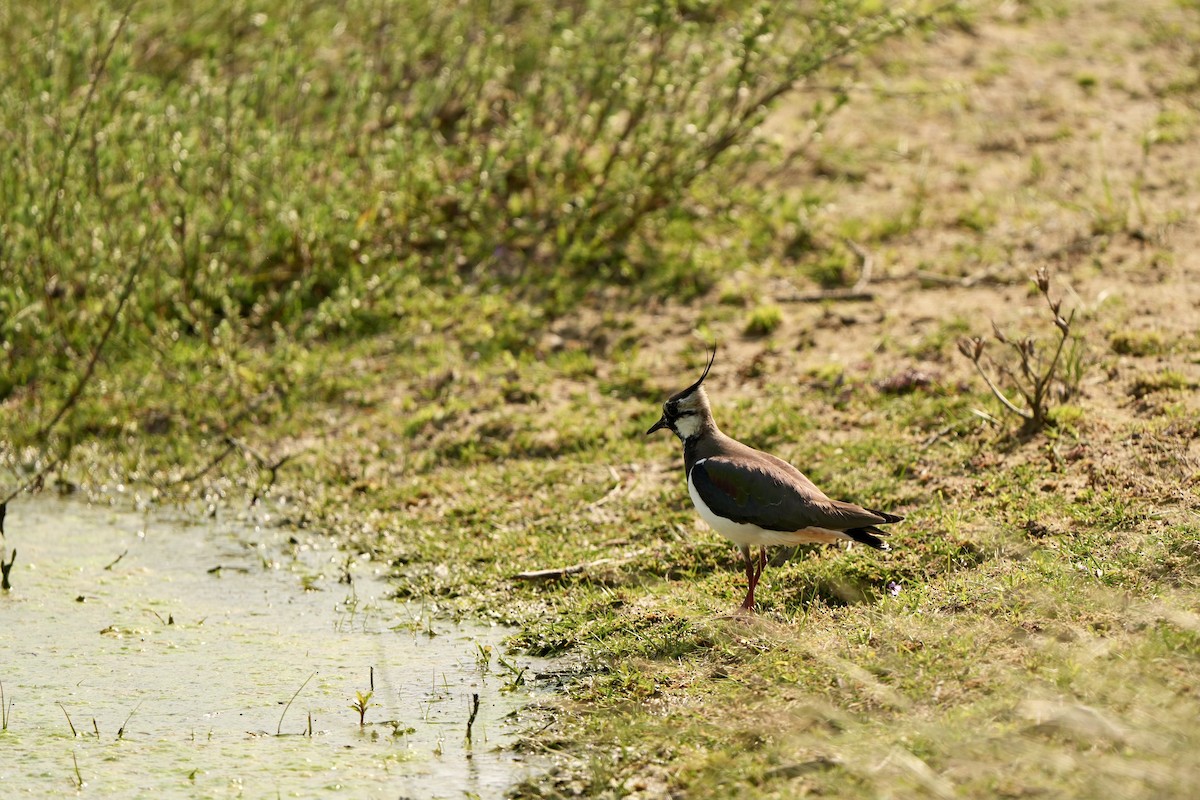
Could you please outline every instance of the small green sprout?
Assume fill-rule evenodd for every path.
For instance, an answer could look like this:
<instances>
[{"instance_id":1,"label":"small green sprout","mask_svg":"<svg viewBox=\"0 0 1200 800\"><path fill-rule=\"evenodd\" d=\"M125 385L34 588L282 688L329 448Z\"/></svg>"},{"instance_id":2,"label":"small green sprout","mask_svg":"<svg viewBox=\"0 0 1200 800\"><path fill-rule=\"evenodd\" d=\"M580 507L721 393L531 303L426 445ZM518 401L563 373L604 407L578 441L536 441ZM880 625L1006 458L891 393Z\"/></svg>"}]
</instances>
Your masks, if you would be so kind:
<instances>
[{"instance_id":1,"label":"small green sprout","mask_svg":"<svg viewBox=\"0 0 1200 800\"><path fill-rule=\"evenodd\" d=\"M373 691L361 692L359 690L356 694L356 701L350 705L351 709L357 711L359 715L359 723L360 727L365 727L365 717L367 710L370 705L370 701L373 695Z\"/></svg>"}]
</instances>

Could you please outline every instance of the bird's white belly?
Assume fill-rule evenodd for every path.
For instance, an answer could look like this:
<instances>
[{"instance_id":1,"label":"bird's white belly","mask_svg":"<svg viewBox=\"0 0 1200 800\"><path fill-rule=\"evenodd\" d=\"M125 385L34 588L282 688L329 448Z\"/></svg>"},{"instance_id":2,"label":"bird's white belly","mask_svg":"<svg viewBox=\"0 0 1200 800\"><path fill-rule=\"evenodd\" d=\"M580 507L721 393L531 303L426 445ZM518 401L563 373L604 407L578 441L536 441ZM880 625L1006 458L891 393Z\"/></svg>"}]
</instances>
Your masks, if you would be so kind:
<instances>
[{"instance_id":1,"label":"bird's white belly","mask_svg":"<svg viewBox=\"0 0 1200 800\"><path fill-rule=\"evenodd\" d=\"M709 508L697 491L689 473L687 482L689 494L701 518L720 535L740 546L785 545L793 545L805 543L826 543L851 539L842 532L820 528L808 528L793 532L767 530L751 523L741 523L721 517Z\"/></svg>"}]
</instances>

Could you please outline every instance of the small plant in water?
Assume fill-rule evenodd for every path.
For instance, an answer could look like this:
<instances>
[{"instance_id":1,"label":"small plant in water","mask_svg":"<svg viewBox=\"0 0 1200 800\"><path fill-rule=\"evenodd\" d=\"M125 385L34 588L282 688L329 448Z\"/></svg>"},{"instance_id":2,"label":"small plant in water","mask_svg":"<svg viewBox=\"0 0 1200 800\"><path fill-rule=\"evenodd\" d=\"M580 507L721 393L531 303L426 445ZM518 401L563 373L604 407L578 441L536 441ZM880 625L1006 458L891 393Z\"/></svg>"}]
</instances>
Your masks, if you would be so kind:
<instances>
[{"instance_id":1,"label":"small plant in water","mask_svg":"<svg viewBox=\"0 0 1200 800\"><path fill-rule=\"evenodd\" d=\"M993 323L993 337L996 342L1012 351L1016 359L998 360L986 353L986 341L979 336L961 339L958 344L960 352L971 361L989 389L1007 411L1023 419L1022 434L1029 435L1040 431L1051 419L1051 388L1057 381L1061 386L1060 398L1064 400L1075 390L1082 372L1081 354L1078 339L1074 341L1064 369L1062 358L1065 345L1071 337L1071 325L1076 314L1073 309L1065 318L1061 312L1062 299L1054 301L1050 296L1050 279L1048 270L1040 268L1034 278L1037 289L1047 302L1059 339L1048 359L1032 335L1018 340L1011 339ZM1016 391L1024 400L1023 406L1013 402L1005 392L1005 388Z\"/></svg>"},{"instance_id":2,"label":"small plant in water","mask_svg":"<svg viewBox=\"0 0 1200 800\"><path fill-rule=\"evenodd\" d=\"M483 673L487 673L490 669L491 660L493 653L493 649L491 645L483 645L477 643L476 660L476 667Z\"/></svg>"},{"instance_id":3,"label":"small plant in water","mask_svg":"<svg viewBox=\"0 0 1200 800\"><path fill-rule=\"evenodd\" d=\"M276 735L281 735L282 722L288 710L296 698L305 687L318 672L314 671L305 680L288 701L284 708L278 723ZM210 737L211 739L211 730Z\"/></svg>"},{"instance_id":4,"label":"small plant in water","mask_svg":"<svg viewBox=\"0 0 1200 800\"><path fill-rule=\"evenodd\" d=\"M131 711L120 727L117 733L117 740L121 740L125 734L126 728L143 701L140 701ZM98 728L97 730L97 735L99 735Z\"/></svg>"},{"instance_id":5,"label":"small plant in water","mask_svg":"<svg viewBox=\"0 0 1200 800\"><path fill-rule=\"evenodd\" d=\"M514 691L519 687L525 685L525 680L524 676L528 667L519 667L501 656L498 660L499 665L503 668L508 677L506 683L501 687L501 691L506 693Z\"/></svg>"},{"instance_id":6,"label":"small plant in water","mask_svg":"<svg viewBox=\"0 0 1200 800\"><path fill-rule=\"evenodd\" d=\"M363 692L359 691L356 694L356 700L350 706L351 709L357 711L359 715L359 723L360 727L365 727L365 718L366 712L370 705L370 701L373 695L372 691Z\"/></svg>"},{"instance_id":7,"label":"small plant in water","mask_svg":"<svg viewBox=\"0 0 1200 800\"><path fill-rule=\"evenodd\" d=\"M391 726L393 736L405 736L410 735L416 732L416 728L411 726L404 726L403 723L397 720L392 720L385 723Z\"/></svg>"},{"instance_id":8,"label":"small plant in water","mask_svg":"<svg viewBox=\"0 0 1200 800\"><path fill-rule=\"evenodd\" d=\"M61 702L57 703L62 710L70 728L72 732L73 737L77 738L78 734L76 729L64 705Z\"/></svg>"}]
</instances>

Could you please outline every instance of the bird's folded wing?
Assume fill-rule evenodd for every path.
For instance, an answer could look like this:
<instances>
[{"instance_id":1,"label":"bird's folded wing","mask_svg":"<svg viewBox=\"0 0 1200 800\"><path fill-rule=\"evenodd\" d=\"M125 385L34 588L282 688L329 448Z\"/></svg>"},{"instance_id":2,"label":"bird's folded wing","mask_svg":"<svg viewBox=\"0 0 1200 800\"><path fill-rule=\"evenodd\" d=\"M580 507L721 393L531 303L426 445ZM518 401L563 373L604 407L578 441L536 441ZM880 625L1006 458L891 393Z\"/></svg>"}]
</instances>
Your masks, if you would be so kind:
<instances>
[{"instance_id":1,"label":"bird's folded wing","mask_svg":"<svg viewBox=\"0 0 1200 800\"><path fill-rule=\"evenodd\" d=\"M831 500L813 487L800 484L782 470L767 462L746 464L721 457L711 457L695 464L690 474L693 486L710 509L721 517L775 531L796 531L811 527L842 530L885 523L885 517L852 504Z\"/></svg>"}]
</instances>

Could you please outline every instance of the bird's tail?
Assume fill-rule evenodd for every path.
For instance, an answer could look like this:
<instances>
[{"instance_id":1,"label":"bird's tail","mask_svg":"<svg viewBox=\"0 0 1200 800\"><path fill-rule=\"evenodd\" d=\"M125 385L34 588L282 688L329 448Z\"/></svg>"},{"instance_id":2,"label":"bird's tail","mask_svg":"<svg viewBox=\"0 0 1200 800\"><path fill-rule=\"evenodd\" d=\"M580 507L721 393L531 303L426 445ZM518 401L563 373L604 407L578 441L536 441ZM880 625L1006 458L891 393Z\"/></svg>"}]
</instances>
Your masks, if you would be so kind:
<instances>
[{"instance_id":1,"label":"bird's tail","mask_svg":"<svg viewBox=\"0 0 1200 800\"><path fill-rule=\"evenodd\" d=\"M904 517L887 513L876 509L867 509L872 513L884 518L883 522L876 524L891 524L903 521Z\"/></svg>"},{"instance_id":2,"label":"bird's tail","mask_svg":"<svg viewBox=\"0 0 1200 800\"><path fill-rule=\"evenodd\" d=\"M887 533L873 526L866 526L845 530L843 533L851 538L855 541L880 550L890 550L890 546L878 537L888 535Z\"/></svg>"}]
</instances>

